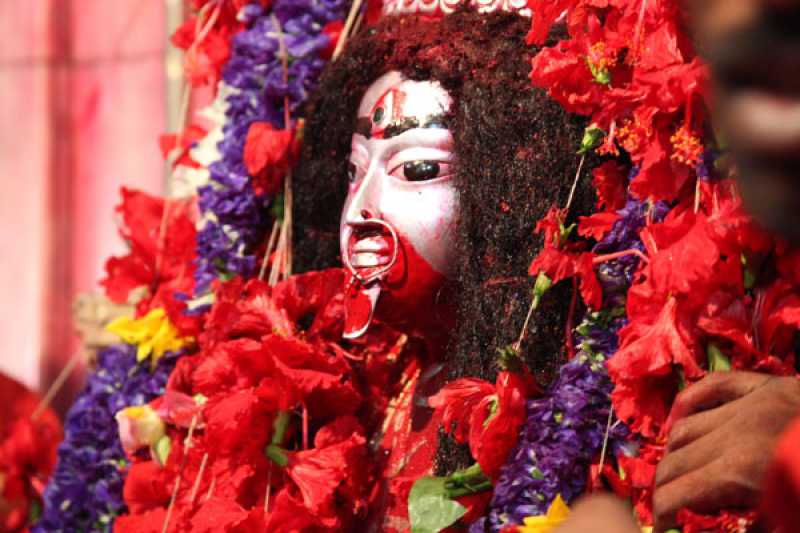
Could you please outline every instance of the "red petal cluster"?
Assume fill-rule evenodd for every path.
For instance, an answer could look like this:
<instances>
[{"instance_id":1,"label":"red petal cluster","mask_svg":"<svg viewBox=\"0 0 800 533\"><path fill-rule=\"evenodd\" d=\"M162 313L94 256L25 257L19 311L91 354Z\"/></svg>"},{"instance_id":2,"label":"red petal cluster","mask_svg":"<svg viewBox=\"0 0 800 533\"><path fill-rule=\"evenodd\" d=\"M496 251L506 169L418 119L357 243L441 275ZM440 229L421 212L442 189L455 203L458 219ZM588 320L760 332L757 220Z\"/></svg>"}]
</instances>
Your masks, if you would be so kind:
<instances>
[{"instance_id":1,"label":"red petal cluster","mask_svg":"<svg viewBox=\"0 0 800 533\"><path fill-rule=\"evenodd\" d=\"M632 161L640 170L630 189L642 199L676 199L690 182L690 165L694 165L703 150L698 138L702 127L707 70L695 56L690 42L681 30L680 1L674 0L641 2L625 0L528 0L534 19L528 41L542 45L554 23L565 13L569 37L543 49L533 58L531 77L534 85L543 88L569 111L590 117L592 122L607 134L599 152L617 155L620 148L628 152Z\"/></svg>"},{"instance_id":2,"label":"red petal cluster","mask_svg":"<svg viewBox=\"0 0 800 533\"><path fill-rule=\"evenodd\" d=\"M471 453L485 474L493 480L498 478L500 470L516 442L520 428L525 419L525 400L539 391L531 377L510 372L500 372L494 385L482 380L470 378L460 379L450 383L429 399L429 405L439 411L445 431L452 434L455 440L462 444L469 444Z\"/></svg>"},{"instance_id":3,"label":"red petal cluster","mask_svg":"<svg viewBox=\"0 0 800 533\"><path fill-rule=\"evenodd\" d=\"M133 290L143 288L147 291L144 297L137 305L137 315L142 316L152 309L160 307L165 308L171 320L184 335L195 335L199 328L198 319L185 315L183 296L192 294L194 285L193 277L196 239L195 218L196 207L193 200L179 200L158 198L139 191L121 188L122 202L116 210L121 220L120 234L129 246L128 255L109 258L105 266L107 277L101 282L110 300L120 303L127 301Z\"/></svg>"},{"instance_id":4,"label":"red petal cluster","mask_svg":"<svg viewBox=\"0 0 800 533\"><path fill-rule=\"evenodd\" d=\"M55 413L48 408L34 421L31 416L37 408L41 399L22 385L4 375L0 375L0 402L6 411L0 422L0 531L17 532L27 531L33 508L41 505L41 498L44 487L55 466L57 447L63 436L61 424Z\"/></svg>"},{"instance_id":5,"label":"red petal cluster","mask_svg":"<svg viewBox=\"0 0 800 533\"><path fill-rule=\"evenodd\" d=\"M612 397L616 414L644 438L648 452L635 459L621 459L623 468L641 478L632 488L640 517L648 518L653 476L665 437L665 425L674 398L679 389L703 377L708 372L707 351L711 345L726 355L734 369L747 369L785 375L794 373L793 334L800 326L800 286L795 279L795 256L786 252L745 215L731 183L725 181L699 186L697 201L689 199L676 206L663 223L649 225L641 232L649 262L642 267L628 297L627 310L630 322L620 333L620 348L607 365L616 386ZM682 523L687 531L723 530L724 524L750 518L750 514L726 513L712 517L682 513Z\"/></svg>"},{"instance_id":6,"label":"red petal cluster","mask_svg":"<svg viewBox=\"0 0 800 533\"><path fill-rule=\"evenodd\" d=\"M566 279L575 278L580 284L580 292L587 305L594 309L599 309L602 304L603 293L594 268L595 254L583 250L587 248L586 243L568 241L561 236L565 226L566 214L565 210L553 207L537 225L536 233L544 233L544 245L542 250L532 262L529 268L529 274L534 277L543 272L554 284Z\"/></svg>"},{"instance_id":7,"label":"red petal cluster","mask_svg":"<svg viewBox=\"0 0 800 533\"><path fill-rule=\"evenodd\" d=\"M193 168L199 168L202 166L193 160L189 152L195 143L205 137L208 131L196 125L190 125L182 132L178 134L164 134L159 137L159 146L165 161L173 156L172 164L173 168L179 166L185 166ZM177 154L173 155L173 151L178 149Z\"/></svg>"},{"instance_id":8,"label":"red petal cluster","mask_svg":"<svg viewBox=\"0 0 800 533\"><path fill-rule=\"evenodd\" d=\"M397 392L384 384L391 372L385 359L369 353L397 344L398 336L385 331L365 348L350 352L340 345L342 327L344 274L338 269L296 276L272 287L256 279L246 282L238 278L215 286L215 301L199 339L199 353L181 358L169 381L166 396L152 403L168 424L172 447L165 467L137 458L126 481L125 498L131 513L117 520L116 531L161 531L174 486L179 483L170 518L170 531L351 531L358 520L365 519L378 462L367 457L366 436L375 432L389 398ZM195 398L202 398L202 404L191 405Z\"/></svg>"},{"instance_id":9,"label":"red petal cluster","mask_svg":"<svg viewBox=\"0 0 800 533\"><path fill-rule=\"evenodd\" d=\"M238 10L249 4L259 4L266 8L272 0L191 0L191 5L197 13L190 17L176 30L171 39L173 45L185 51L184 58L184 74L191 85L197 87L210 84L214 86L221 76L222 68L230 56L230 42L233 35L242 29L243 25L237 18Z\"/></svg>"},{"instance_id":10,"label":"red petal cluster","mask_svg":"<svg viewBox=\"0 0 800 533\"><path fill-rule=\"evenodd\" d=\"M273 195L280 190L284 176L293 165L298 155L300 144L295 130L278 130L266 122L254 122L250 127L247 134L243 157L248 173L254 178L253 185L257 194Z\"/></svg>"}]
</instances>

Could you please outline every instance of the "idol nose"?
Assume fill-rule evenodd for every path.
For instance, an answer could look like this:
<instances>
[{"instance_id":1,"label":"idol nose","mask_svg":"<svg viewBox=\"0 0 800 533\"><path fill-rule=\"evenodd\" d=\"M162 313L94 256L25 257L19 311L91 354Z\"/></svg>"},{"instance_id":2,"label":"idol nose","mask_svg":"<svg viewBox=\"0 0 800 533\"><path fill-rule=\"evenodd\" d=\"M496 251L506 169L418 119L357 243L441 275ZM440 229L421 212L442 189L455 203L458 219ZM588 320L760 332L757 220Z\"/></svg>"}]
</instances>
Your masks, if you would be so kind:
<instances>
[{"instance_id":1,"label":"idol nose","mask_svg":"<svg viewBox=\"0 0 800 533\"><path fill-rule=\"evenodd\" d=\"M351 193L344 217L344 222L358 222L364 220L378 218L383 218L380 207L382 199L382 185L380 177L380 172L374 168L370 168L368 172L357 186Z\"/></svg>"}]
</instances>

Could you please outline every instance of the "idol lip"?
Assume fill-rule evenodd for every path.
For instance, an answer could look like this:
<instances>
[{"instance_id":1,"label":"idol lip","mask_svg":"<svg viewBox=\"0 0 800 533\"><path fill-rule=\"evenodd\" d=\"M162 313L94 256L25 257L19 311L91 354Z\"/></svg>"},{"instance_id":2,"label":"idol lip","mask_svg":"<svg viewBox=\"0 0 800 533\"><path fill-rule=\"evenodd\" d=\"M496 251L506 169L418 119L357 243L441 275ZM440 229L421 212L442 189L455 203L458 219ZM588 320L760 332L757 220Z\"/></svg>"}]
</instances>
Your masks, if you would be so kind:
<instances>
[{"instance_id":1,"label":"idol lip","mask_svg":"<svg viewBox=\"0 0 800 533\"><path fill-rule=\"evenodd\" d=\"M381 267L387 264L391 261L391 246L385 237L373 235L360 237L359 232L355 232L351 237L349 245L349 250L350 262L355 269L366 271L368 269L372 269Z\"/></svg>"},{"instance_id":2,"label":"idol lip","mask_svg":"<svg viewBox=\"0 0 800 533\"><path fill-rule=\"evenodd\" d=\"M347 248L343 254L343 261L347 270L358 280L365 285L384 278L397 261L399 249L399 242L396 231L389 223L379 219L371 218L363 221L347 222L348 233L345 237Z\"/></svg>"}]
</instances>

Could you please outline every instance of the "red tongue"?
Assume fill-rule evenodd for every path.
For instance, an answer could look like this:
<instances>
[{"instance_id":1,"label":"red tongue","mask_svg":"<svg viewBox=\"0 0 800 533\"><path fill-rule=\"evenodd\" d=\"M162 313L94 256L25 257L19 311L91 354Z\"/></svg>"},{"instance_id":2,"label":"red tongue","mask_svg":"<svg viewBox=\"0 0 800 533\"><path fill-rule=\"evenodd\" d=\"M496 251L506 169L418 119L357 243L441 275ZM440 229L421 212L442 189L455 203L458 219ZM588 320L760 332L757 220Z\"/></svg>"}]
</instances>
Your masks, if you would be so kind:
<instances>
[{"instance_id":1,"label":"red tongue","mask_svg":"<svg viewBox=\"0 0 800 533\"><path fill-rule=\"evenodd\" d=\"M360 337L367 331L371 323L376 305L381 292L380 283L374 282L366 287L359 283L355 282L350 284L345 297L345 320L343 336L346 339L354 339Z\"/></svg>"}]
</instances>

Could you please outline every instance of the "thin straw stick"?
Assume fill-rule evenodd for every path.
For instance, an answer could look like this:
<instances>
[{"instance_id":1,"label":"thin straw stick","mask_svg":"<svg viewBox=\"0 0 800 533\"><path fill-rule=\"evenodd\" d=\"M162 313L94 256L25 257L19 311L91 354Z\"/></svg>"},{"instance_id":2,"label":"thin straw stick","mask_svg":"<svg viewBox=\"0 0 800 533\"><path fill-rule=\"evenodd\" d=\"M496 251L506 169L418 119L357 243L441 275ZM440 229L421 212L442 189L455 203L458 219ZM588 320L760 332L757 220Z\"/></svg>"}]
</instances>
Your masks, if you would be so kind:
<instances>
[{"instance_id":1,"label":"thin straw stick","mask_svg":"<svg viewBox=\"0 0 800 533\"><path fill-rule=\"evenodd\" d=\"M200 467L193 486L190 498L190 502L194 502L206 467L209 456L207 451L202 458Z\"/></svg>"},{"instance_id":2,"label":"thin straw stick","mask_svg":"<svg viewBox=\"0 0 800 533\"><path fill-rule=\"evenodd\" d=\"M261 266L259 274L258 279L263 281L266 271L267 264L270 256L276 243L276 241L281 224L280 220L274 220L272 228L267 244L264 256Z\"/></svg>"},{"instance_id":3,"label":"thin straw stick","mask_svg":"<svg viewBox=\"0 0 800 533\"><path fill-rule=\"evenodd\" d=\"M337 59L343 50L354 24L356 17L360 10L362 2L362 0L354 0L347 19L332 56L333 61Z\"/></svg>"},{"instance_id":4,"label":"thin straw stick","mask_svg":"<svg viewBox=\"0 0 800 533\"><path fill-rule=\"evenodd\" d=\"M36 421L49 406L55 397L60 391L74 370L77 366L78 362L86 356L85 350L81 348L73 355L62 369L59 374L40 401L31 416L31 421Z\"/></svg>"},{"instance_id":5,"label":"thin straw stick","mask_svg":"<svg viewBox=\"0 0 800 533\"><path fill-rule=\"evenodd\" d=\"M185 444L184 453L182 458L178 476L175 482L171 496L170 501L162 528L162 533L167 533L168 528L174 506L176 502L179 489L188 458L188 454L191 447L192 439L197 422L197 414L192 418Z\"/></svg>"}]
</instances>

